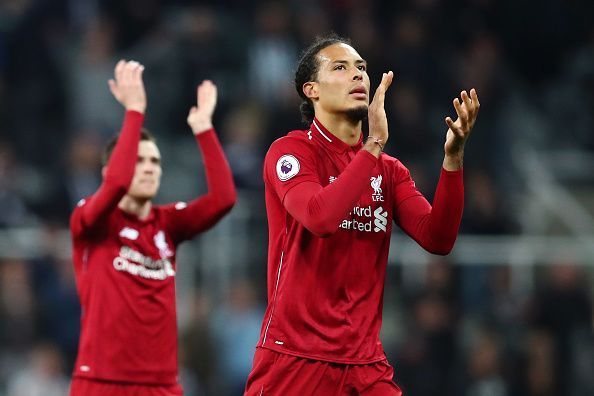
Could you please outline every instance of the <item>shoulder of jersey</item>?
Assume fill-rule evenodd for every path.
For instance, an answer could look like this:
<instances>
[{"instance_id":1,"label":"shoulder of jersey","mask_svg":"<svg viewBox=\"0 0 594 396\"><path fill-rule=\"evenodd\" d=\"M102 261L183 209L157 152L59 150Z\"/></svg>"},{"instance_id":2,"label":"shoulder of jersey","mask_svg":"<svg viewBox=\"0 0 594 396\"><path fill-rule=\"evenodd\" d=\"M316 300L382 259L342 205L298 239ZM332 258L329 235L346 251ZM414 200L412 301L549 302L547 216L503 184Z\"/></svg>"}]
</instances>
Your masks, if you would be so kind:
<instances>
[{"instance_id":1,"label":"shoulder of jersey","mask_svg":"<svg viewBox=\"0 0 594 396\"><path fill-rule=\"evenodd\" d=\"M168 204L157 205L153 205L153 209L156 211L180 211L185 209L188 205L188 203L183 201L175 201L177 202L166 203Z\"/></svg>"},{"instance_id":2,"label":"shoulder of jersey","mask_svg":"<svg viewBox=\"0 0 594 396\"><path fill-rule=\"evenodd\" d=\"M295 130L290 132L286 135L278 139L273 143L275 143L279 142L280 143L289 143L296 142L294 143L303 142L312 143L311 140L308 135L308 131L306 130Z\"/></svg>"},{"instance_id":3,"label":"shoulder of jersey","mask_svg":"<svg viewBox=\"0 0 594 396\"><path fill-rule=\"evenodd\" d=\"M384 163L385 164L389 164L397 167L402 166L402 165L401 161L394 157L384 152L383 154L382 152L381 158Z\"/></svg>"},{"instance_id":4,"label":"shoulder of jersey","mask_svg":"<svg viewBox=\"0 0 594 396\"><path fill-rule=\"evenodd\" d=\"M74 209L75 210L80 207L84 206L93 196L94 195L90 195L83 198L78 201Z\"/></svg>"},{"instance_id":5,"label":"shoulder of jersey","mask_svg":"<svg viewBox=\"0 0 594 396\"><path fill-rule=\"evenodd\" d=\"M306 131L300 130L289 132L286 136L280 138L273 142L267 154L266 159L269 168L276 170L276 176L281 182L285 182L299 174L301 167L299 158L303 159L303 157L308 158L313 154L313 144L310 142Z\"/></svg>"},{"instance_id":6,"label":"shoulder of jersey","mask_svg":"<svg viewBox=\"0 0 594 396\"><path fill-rule=\"evenodd\" d=\"M294 147L313 146L313 142L309 139L306 130L295 130L290 132L286 135L277 139L272 143L271 148L276 147L289 148Z\"/></svg>"}]
</instances>

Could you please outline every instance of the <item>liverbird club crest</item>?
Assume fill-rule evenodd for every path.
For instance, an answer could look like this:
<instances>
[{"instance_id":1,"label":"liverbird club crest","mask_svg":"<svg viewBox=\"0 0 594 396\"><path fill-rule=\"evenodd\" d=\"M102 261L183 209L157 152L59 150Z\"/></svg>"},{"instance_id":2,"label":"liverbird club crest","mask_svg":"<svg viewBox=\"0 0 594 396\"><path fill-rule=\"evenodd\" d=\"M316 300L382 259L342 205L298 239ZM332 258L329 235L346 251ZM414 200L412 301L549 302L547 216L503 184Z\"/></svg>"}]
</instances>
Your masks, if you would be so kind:
<instances>
[{"instance_id":1,"label":"liverbird club crest","mask_svg":"<svg viewBox=\"0 0 594 396\"><path fill-rule=\"evenodd\" d=\"M379 175L375 177L371 177L371 187L372 187L374 191L372 195L372 200L375 202L383 202L384 200L382 193L381 185L382 181L382 175Z\"/></svg>"}]
</instances>

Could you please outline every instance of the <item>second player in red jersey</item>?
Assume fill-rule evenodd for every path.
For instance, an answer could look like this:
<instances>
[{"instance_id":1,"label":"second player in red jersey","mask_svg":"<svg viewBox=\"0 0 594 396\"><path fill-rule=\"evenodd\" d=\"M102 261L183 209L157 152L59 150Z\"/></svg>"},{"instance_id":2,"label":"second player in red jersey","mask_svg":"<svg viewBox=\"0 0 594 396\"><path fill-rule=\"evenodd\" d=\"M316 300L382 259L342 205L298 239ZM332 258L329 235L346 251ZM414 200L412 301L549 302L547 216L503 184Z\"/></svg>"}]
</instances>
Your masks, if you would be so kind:
<instances>
[{"instance_id":1,"label":"second player in red jersey","mask_svg":"<svg viewBox=\"0 0 594 396\"><path fill-rule=\"evenodd\" d=\"M461 92L462 101L453 100L458 117L455 122L448 117L444 161L432 206L418 191L406 167L400 161L382 152L389 136L384 104L385 93L393 78L392 72L385 73L371 103L369 103L370 86L366 63L347 41L334 36L318 40L304 52L298 67L295 80L297 91L303 100L302 113L311 124L308 129L294 131L274 142L266 155L264 173L269 232L268 271L268 302L252 370L246 386L246 395L400 395L401 391L393 381L393 369L387 362L379 337L381 322L384 283L392 225L396 224L428 251L437 254L448 254L454 245L462 215L463 197L462 163L464 146L476 119L479 105L475 90ZM362 122L366 116L369 122L369 138L363 139Z\"/></svg>"},{"instance_id":2,"label":"second player in red jersey","mask_svg":"<svg viewBox=\"0 0 594 396\"><path fill-rule=\"evenodd\" d=\"M164 206L152 205L160 184L161 170L160 154L153 138L141 130L146 106L146 99L142 77L143 67L136 62L120 61L115 70L115 79L109 82L114 97L127 109L123 126L116 143L107 148L108 161L103 169L103 182L95 194L80 201L71 218L74 263L77 288L82 308L81 333L70 395L182 395L178 381L177 334L175 299L176 249L178 244L211 227L233 207L236 197L231 172L212 125L212 116L217 100L217 88L209 81L202 82L197 91L197 105L190 110L188 121L203 156L209 193L191 202L179 202Z\"/></svg>"}]
</instances>

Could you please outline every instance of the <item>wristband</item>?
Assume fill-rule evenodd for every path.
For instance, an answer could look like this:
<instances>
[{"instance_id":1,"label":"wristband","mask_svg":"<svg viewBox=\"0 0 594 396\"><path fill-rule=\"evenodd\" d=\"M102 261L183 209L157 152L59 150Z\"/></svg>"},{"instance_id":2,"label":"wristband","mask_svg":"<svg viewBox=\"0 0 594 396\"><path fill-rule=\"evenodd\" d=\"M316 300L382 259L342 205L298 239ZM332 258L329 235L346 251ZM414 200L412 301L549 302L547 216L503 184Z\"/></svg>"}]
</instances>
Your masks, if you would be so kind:
<instances>
[{"instance_id":1,"label":"wristband","mask_svg":"<svg viewBox=\"0 0 594 396\"><path fill-rule=\"evenodd\" d=\"M374 143L376 143L380 148L381 152L385 151L384 150L384 147L382 143L382 140L375 136L368 135L367 140L372 139Z\"/></svg>"}]
</instances>

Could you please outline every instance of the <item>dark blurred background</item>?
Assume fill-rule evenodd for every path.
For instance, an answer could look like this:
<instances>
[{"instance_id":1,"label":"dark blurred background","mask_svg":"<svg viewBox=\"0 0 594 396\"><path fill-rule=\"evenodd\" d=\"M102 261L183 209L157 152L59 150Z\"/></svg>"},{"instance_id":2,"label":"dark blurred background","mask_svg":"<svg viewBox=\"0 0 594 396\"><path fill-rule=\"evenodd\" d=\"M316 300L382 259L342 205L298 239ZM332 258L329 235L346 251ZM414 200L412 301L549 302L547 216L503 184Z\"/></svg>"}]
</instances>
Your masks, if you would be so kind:
<instances>
[{"instance_id":1,"label":"dark blurred background","mask_svg":"<svg viewBox=\"0 0 594 396\"><path fill-rule=\"evenodd\" d=\"M77 347L79 307L74 284L67 225L70 211L81 197L91 194L100 183L100 152L106 141L118 131L124 112L110 94L106 84L118 59L135 59L146 65L145 79L149 101L146 125L157 135L165 167L159 202L190 199L205 190L201 161L185 119L199 81L209 77L220 87L215 123L239 185L239 204L221 224L182 247L178 261L178 306L182 379L187 395L240 395L249 369L265 306L267 233L261 173L262 160L271 141L302 125L292 79L298 53L318 35L333 31L351 38L357 51L367 60L374 88L383 71L394 70L396 77L386 102L391 135L387 150L408 166L421 191L431 200L442 160L446 115L454 116L451 101L463 89L477 88L482 105L478 123L467 146L465 164L466 204L461 233L453 253L445 258L425 254L397 230L393 237L386 287L382 341L405 395L522 396L594 396L594 345L592 308L594 283L594 3L590 0L485 0L326 1L54 0L0 0L0 396L65 395Z\"/></svg>"}]
</instances>

